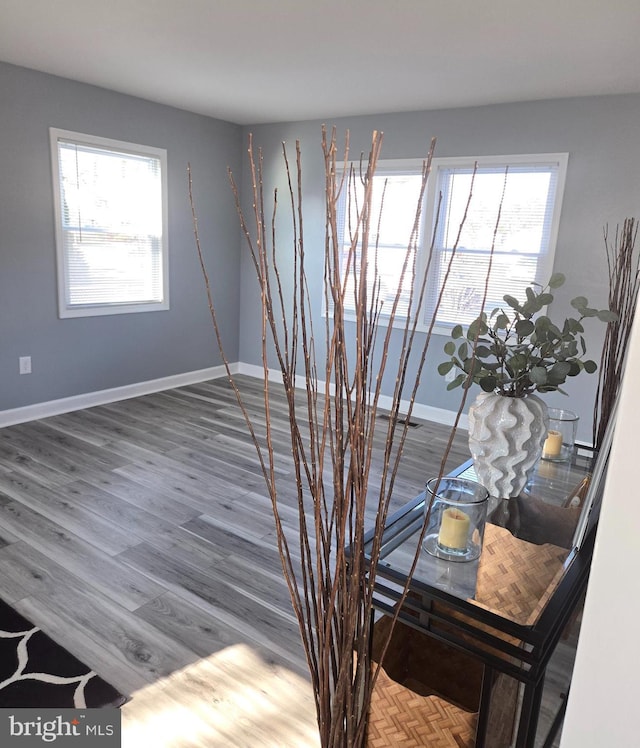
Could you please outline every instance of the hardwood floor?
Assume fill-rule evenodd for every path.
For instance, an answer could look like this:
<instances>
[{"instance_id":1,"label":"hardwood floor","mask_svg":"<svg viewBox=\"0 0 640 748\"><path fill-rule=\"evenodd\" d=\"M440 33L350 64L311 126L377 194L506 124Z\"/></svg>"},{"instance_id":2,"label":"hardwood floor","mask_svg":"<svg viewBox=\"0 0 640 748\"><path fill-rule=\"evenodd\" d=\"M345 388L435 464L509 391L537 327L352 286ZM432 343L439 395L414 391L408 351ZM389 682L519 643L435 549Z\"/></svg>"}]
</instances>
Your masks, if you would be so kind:
<instances>
[{"instance_id":1,"label":"hardwood floor","mask_svg":"<svg viewBox=\"0 0 640 748\"><path fill-rule=\"evenodd\" d=\"M275 546L273 519L257 457L228 381L222 379L0 429L0 596L132 699L123 709L123 747L317 746L313 701L297 629ZM410 432L394 496L396 507L413 497L437 470L450 429L421 421ZM271 420L277 430L278 470L285 482L291 479L287 423L283 406L275 407ZM239 377L248 410L258 415L262 410L261 382ZM447 468L454 467L468 457L465 436L457 436ZM294 529L293 492L283 491L283 524ZM382 468L380 456L373 472Z\"/></svg>"}]
</instances>

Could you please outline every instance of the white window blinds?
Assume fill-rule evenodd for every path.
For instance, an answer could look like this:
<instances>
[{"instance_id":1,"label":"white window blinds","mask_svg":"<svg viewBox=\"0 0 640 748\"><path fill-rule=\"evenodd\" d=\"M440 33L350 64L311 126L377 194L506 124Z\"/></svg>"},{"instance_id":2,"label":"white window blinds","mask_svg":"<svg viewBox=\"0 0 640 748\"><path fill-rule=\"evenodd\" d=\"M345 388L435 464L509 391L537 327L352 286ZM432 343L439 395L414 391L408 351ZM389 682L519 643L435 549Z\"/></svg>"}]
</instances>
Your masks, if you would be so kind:
<instances>
[{"instance_id":1,"label":"white window blinds","mask_svg":"<svg viewBox=\"0 0 640 748\"><path fill-rule=\"evenodd\" d=\"M371 299L375 278L379 283L380 312L383 317L390 315L397 289L401 290L398 302L397 315L401 318L408 314L413 280L411 270L414 259L412 249L404 275L403 267L416 218L416 210L421 191L422 177L420 172L402 170L386 166L379 169L373 180L370 234L366 239L368 244L367 298ZM361 227L357 225L357 216L362 207L362 183L357 178L343 194L340 225L343 239L342 268L347 280L345 304L347 309L355 310L356 299L354 276L360 275L363 241ZM347 271L347 265L352 238L358 231L358 238L354 264Z\"/></svg>"},{"instance_id":2,"label":"white window blinds","mask_svg":"<svg viewBox=\"0 0 640 748\"><path fill-rule=\"evenodd\" d=\"M486 165L479 163L473 178L474 164L460 166L438 165L435 175L437 192L443 196L435 236L431 291L424 313L424 323L428 325L433 315L438 295L455 246L457 246L437 317L437 325L449 327L458 324L468 324L480 313L492 244L494 251L485 310L489 313L496 307L504 305L503 296L508 293L518 298L523 297L525 288L534 282L545 285L551 275L560 200L559 187L560 161L517 163L507 161ZM498 213L504 188L504 197L498 225ZM460 226L466 209L468 214L460 232Z\"/></svg>"}]
</instances>

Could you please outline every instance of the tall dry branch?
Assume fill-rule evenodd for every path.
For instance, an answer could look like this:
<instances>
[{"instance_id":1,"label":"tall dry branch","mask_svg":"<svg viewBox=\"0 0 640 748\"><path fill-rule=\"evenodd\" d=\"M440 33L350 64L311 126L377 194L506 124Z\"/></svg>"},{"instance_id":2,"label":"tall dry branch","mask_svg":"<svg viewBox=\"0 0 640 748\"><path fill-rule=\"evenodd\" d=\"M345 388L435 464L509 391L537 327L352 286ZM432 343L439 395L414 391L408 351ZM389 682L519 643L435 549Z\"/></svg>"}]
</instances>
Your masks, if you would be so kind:
<instances>
[{"instance_id":1,"label":"tall dry branch","mask_svg":"<svg viewBox=\"0 0 640 748\"><path fill-rule=\"evenodd\" d=\"M609 291L609 309L617 315L617 320L608 323L600 361L598 382L595 400L593 422L593 445L597 450L601 445L616 402L624 369L625 357L637 304L640 281L640 256L634 251L638 232L638 224L635 218L626 218L621 227L617 225L614 235L610 238L608 226L604 230L604 242L608 269Z\"/></svg>"},{"instance_id":2,"label":"tall dry branch","mask_svg":"<svg viewBox=\"0 0 640 748\"><path fill-rule=\"evenodd\" d=\"M189 169L189 190L196 242L218 344L231 382L259 458L275 518L278 549L306 655L315 698L321 744L326 748L352 748L365 745L368 710L377 673L372 671L370 657L374 588L382 538L433 327L419 335L419 319L431 267L432 241L424 276L416 278L416 261L424 193L431 168L435 139L424 160L420 193L403 261L397 292L386 312L386 325L379 325L382 304L376 242L381 218L373 199L374 179L382 148L383 133L373 132L370 151L356 169L350 164L348 135L339 149L335 130L322 129L322 147L325 169L324 301L327 312L322 327L313 330L315 302L309 290L303 216L302 157L299 142L292 162L283 143L292 243L289 251L279 245L276 226L280 203L275 192L270 216L266 215L262 155L249 140L248 156L252 185L251 210L246 215L232 173L230 177L240 223L255 271L261 303L265 438L259 437L225 355L210 284L203 258ZM288 410L299 524L295 536L286 531L281 518L279 475L275 464L274 437L269 416L272 384L272 360L281 378ZM388 422L379 419L385 371L395 379ZM383 428L384 456L382 474L370 480L375 436ZM374 541L365 553L365 512L375 516ZM347 249L339 223L340 200L347 198ZM412 287L406 315L399 312L402 285ZM390 357L391 341L400 339L400 353ZM447 277L456 253L457 241L450 256ZM442 460L441 475L453 437L453 433ZM323 335L322 359L316 358ZM356 313L347 311L353 298ZM422 543L417 544L415 567ZM408 579L401 600L408 594Z\"/></svg>"}]
</instances>

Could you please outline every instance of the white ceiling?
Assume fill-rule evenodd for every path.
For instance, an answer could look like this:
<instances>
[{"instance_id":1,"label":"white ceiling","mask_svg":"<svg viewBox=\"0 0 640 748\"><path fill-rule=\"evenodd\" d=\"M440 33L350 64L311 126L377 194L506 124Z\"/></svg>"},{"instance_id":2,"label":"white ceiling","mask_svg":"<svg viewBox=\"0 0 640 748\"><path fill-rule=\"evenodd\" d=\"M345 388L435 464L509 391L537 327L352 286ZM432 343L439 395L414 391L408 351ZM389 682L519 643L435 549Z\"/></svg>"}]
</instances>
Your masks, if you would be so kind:
<instances>
[{"instance_id":1,"label":"white ceiling","mask_svg":"<svg viewBox=\"0 0 640 748\"><path fill-rule=\"evenodd\" d=\"M428 109L585 95L640 92L640 0L358 0L0 0L0 60L47 72L242 124L333 117L356 114Z\"/></svg>"}]
</instances>

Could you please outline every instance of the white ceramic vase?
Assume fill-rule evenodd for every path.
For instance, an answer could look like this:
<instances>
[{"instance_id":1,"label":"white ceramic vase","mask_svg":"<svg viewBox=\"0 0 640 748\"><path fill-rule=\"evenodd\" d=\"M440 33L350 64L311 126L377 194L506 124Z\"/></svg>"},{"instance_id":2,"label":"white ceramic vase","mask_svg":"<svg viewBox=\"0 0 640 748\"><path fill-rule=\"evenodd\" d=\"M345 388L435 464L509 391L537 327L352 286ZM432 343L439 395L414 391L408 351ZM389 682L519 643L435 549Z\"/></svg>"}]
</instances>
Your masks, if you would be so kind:
<instances>
[{"instance_id":1,"label":"white ceramic vase","mask_svg":"<svg viewBox=\"0 0 640 748\"><path fill-rule=\"evenodd\" d=\"M492 497L507 498L519 495L526 484L529 475L541 454L548 427L547 405L535 395L529 395L519 398L508 397L493 393L481 392L469 410L469 444L478 480L488 491Z\"/></svg>"}]
</instances>

